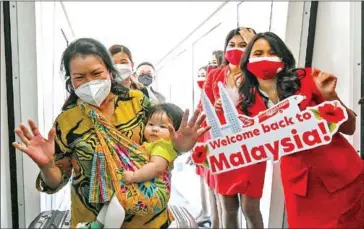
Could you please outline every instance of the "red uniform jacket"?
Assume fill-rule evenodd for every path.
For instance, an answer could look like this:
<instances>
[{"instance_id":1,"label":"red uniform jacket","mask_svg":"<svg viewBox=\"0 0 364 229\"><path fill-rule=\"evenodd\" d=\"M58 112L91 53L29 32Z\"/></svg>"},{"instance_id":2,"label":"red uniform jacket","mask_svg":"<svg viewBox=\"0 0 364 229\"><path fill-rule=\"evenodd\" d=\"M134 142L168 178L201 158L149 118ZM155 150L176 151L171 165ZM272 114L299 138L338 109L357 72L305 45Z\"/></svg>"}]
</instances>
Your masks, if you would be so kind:
<instances>
[{"instance_id":1,"label":"red uniform jacket","mask_svg":"<svg viewBox=\"0 0 364 229\"><path fill-rule=\"evenodd\" d=\"M333 136L332 143L312 149L300 152L295 154L282 157L281 162L282 180L284 185L289 185L292 192L298 195L306 196L307 192L307 181L309 170L317 175L329 192L334 192L342 188L356 179L363 170L363 163L355 150L342 134L338 133ZM310 72L307 72L306 76L301 78L301 89L295 93L298 94L303 94L306 98L300 105L300 109L303 110L308 106L314 106L324 101L313 80ZM256 100L254 105L249 108L252 116L256 116L259 112L267 109L265 104L259 93L256 93Z\"/></svg>"}]
</instances>

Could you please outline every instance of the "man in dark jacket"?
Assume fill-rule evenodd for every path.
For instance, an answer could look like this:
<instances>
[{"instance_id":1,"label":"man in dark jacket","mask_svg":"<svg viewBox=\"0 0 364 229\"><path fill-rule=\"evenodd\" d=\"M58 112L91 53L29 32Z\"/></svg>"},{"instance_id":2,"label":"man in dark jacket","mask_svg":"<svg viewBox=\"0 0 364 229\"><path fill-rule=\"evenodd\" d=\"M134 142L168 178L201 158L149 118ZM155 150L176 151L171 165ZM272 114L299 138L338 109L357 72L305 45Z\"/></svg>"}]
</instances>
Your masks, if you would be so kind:
<instances>
[{"instance_id":1,"label":"man in dark jacket","mask_svg":"<svg viewBox=\"0 0 364 229\"><path fill-rule=\"evenodd\" d=\"M145 93L152 103L165 103L166 101L165 97L160 93L154 90L151 86L155 78L155 69L153 65L149 62L143 62L137 66L136 72L137 76L137 81L144 86L147 92L148 93Z\"/></svg>"}]
</instances>

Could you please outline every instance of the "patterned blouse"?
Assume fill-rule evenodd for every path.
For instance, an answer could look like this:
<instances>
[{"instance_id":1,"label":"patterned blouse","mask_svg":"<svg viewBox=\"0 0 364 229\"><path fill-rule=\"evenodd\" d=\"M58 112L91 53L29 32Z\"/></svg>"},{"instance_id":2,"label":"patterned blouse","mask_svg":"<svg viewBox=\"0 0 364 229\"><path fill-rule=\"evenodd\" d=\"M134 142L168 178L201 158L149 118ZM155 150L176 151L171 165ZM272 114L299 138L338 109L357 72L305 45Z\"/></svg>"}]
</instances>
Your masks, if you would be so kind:
<instances>
[{"instance_id":1,"label":"patterned blouse","mask_svg":"<svg viewBox=\"0 0 364 229\"><path fill-rule=\"evenodd\" d=\"M55 122L56 133L55 146L55 155L54 159L56 164L60 169L62 173L62 184L56 189L52 189L45 184L39 175L36 182L36 186L38 190L49 194L55 193L67 184L72 176L71 199L71 217L72 223L71 227L75 228L78 223L94 221L98 213L102 209L102 204L92 204L88 202L92 160L98 140L90 119L84 115L76 103L63 111L57 118ZM140 144L142 143L144 127L145 127L146 113L149 103L141 91L131 90L128 93L118 96L115 105L115 112L110 122L127 137ZM143 216L127 215L121 228L168 228L170 221L168 209L165 209L156 215Z\"/></svg>"}]
</instances>

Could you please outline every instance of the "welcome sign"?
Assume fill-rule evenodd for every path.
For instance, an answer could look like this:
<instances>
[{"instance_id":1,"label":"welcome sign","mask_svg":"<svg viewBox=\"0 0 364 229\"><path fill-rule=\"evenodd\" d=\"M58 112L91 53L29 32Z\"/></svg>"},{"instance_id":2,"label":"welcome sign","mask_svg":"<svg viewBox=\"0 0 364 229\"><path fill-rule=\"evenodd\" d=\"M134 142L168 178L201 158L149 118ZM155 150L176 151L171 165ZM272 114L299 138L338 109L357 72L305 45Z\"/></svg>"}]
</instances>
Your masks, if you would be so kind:
<instances>
[{"instance_id":1,"label":"welcome sign","mask_svg":"<svg viewBox=\"0 0 364 229\"><path fill-rule=\"evenodd\" d=\"M207 122L211 127L210 134L212 139L202 144L198 144L194 147L192 157L195 163L210 168L213 174L221 173L269 160L277 163L281 157L330 143L334 134L336 133L340 125L348 119L346 109L341 105L339 101L328 101L313 107L309 107L302 112L299 108L298 104L306 98L301 95L295 95L290 97L252 118L243 115L239 115L234 105L230 100L226 91L220 82L219 86L224 114L227 124L222 126L221 125L213 107L205 93L202 94L202 100L204 111L207 117Z\"/></svg>"}]
</instances>

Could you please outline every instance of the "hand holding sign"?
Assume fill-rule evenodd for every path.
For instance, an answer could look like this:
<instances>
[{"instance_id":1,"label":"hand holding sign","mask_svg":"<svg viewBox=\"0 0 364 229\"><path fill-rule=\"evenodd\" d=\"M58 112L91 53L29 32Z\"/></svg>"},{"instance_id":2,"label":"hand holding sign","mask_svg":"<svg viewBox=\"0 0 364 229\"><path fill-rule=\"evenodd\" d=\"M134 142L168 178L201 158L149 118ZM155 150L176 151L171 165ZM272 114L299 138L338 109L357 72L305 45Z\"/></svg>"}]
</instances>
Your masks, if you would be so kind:
<instances>
[{"instance_id":1,"label":"hand holding sign","mask_svg":"<svg viewBox=\"0 0 364 229\"><path fill-rule=\"evenodd\" d=\"M214 105L216 112L221 112L222 110L222 104L221 99L217 99L219 100L216 100Z\"/></svg>"},{"instance_id":2,"label":"hand holding sign","mask_svg":"<svg viewBox=\"0 0 364 229\"><path fill-rule=\"evenodd\" d=\"M267 110L252 118L242 115L238 115L232 103L226 95L225 89L219 84L227 125L221 126L215 115L210 112L213 108L211 104L206 101L203 97L203 104L207 117L207 121L211 128L213 139L203 144L196 145L192 157L196 164L201 164L207 167L207 163L214 174L221 173L262 162L271 159L275 162L279 161L282 156L288 155L330 143L333 135L336 133L340 125L347 120L347 114L345 108L337 101L328 101L313 107L308 107L305 111L300 111L298 104L306 98L300 95L294 95L284 100Z\"/></svg>"}]
</instances>

